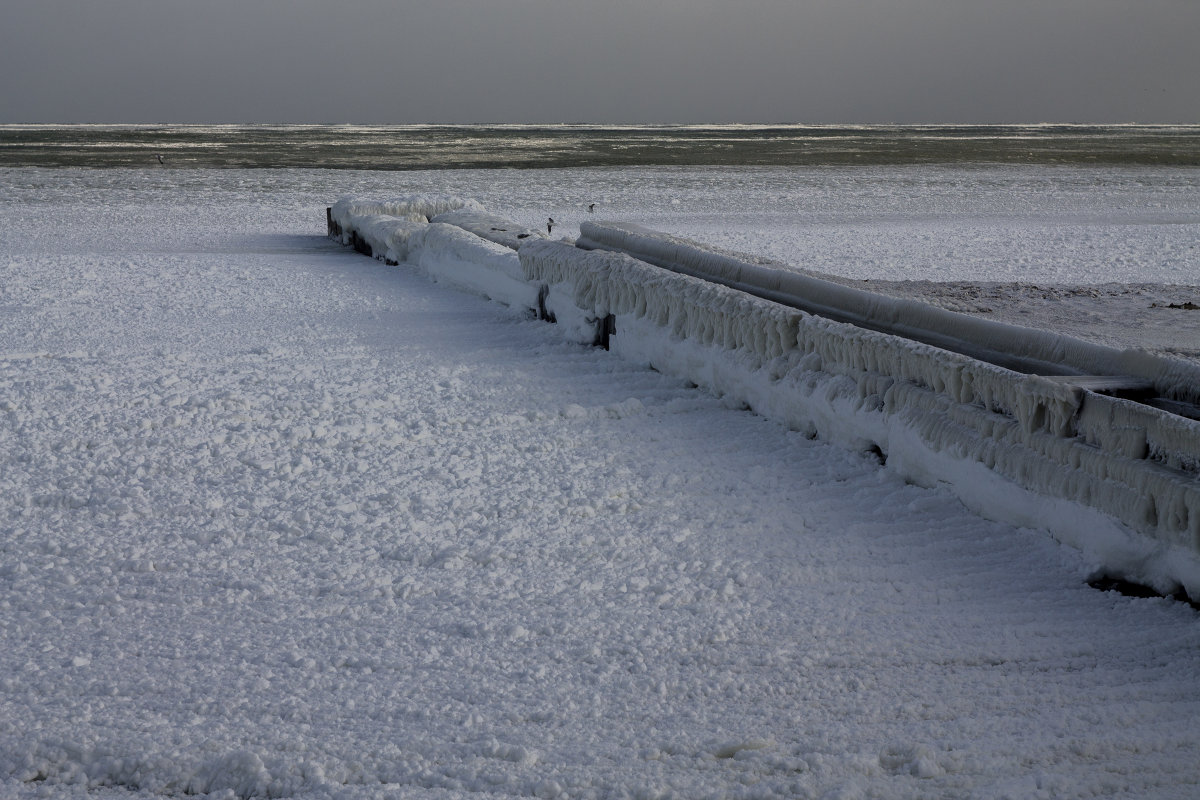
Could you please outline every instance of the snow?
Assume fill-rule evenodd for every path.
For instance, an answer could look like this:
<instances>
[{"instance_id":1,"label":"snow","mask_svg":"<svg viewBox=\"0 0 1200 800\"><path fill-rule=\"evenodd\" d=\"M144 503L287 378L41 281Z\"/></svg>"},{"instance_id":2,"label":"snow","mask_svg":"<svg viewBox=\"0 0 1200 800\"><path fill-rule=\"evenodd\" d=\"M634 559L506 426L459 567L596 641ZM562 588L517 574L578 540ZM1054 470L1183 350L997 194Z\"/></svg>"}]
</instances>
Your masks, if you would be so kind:
<instances>
[{"instance_id":1,"label":"snow","mask_svg":"<svg viewBox=\"0 0 1200 800\"><path fill-rule=\"evenodd\" d=\"M331 206L332 219L345 227L351 217L366 216L381 216L394 217L412 222L429 222L433 216L460 209L483 211L482 207L473 199L438 193L423 193L425 194L408 195L383 201L346 196L340 198Z\"/></svg>"},{"instance_id":2,"label":"snow","mask_svg":"<svg viewBox=\"0 0 1200 800\"><path fill-rule=\"evenodd\" d=\"M1200 455L1200 423L1128 401L1085 393L1067 383L1018 373L920 343L808 315L724 285L661 269L619 253L585 251L559 243L533 242L520 249L526 276L551 286L548 305L554 316L577 320L570 326L577 341L590 342L595 321L613 315L611 349L626 357L696 383L789 426L862 451L877 451L905 479L952 488L970 507L992 518L1041 527L1088 553L1107 573L1172 592L1182 584L1192 596L1200 595L1200 501L1194 465ZM800 280L790 296L821 299L826 282L742 263L642 231L635 234L660 257L697 273L720 273L738 285L783 287L791 276ZM956 329L945 312L928 313L910 303L890 309L887 298L849 290L845 309L879 309L879 319L906 317L914 327L937 324L946 336L967 337L973 331ZM1050 333L1001 330L1013 344L1071 357L1103 350ZM1113 350L1113 365L1155 359L1137 354L1132 360ZM1189 381L1191 365L1181 363L1175 372ZM595 226L584 225L584 237L595 244ZM760 283L746 276L757 269Z\"/></svg>"},{"instance_id":3,"label":"snow","mask_svg":"<svg viewBox=\"0 0 1200 800\"><path fill-rule=\"evenodd\" d=\"M464 208L433 216L430 221L436 223L440 222L457 226L487 240L501 244L513 250L518 249L525 239L546 237L541 231L522 226L506 218L484 212Z\"/></svg>"},{"instance_id":4,"label":"snow","mask_svg":"<svg viewBox=\"0 0 1200 800\"><path fill-rule=\"evenodd\" d=\"M376 254L385 260L394 263L408 260L410 256L410 243L414 236L424 231L428 226L427 221L419 221L382 214L367 214L362 216L338 215L346 223L336 223L343 229L350 224L350 218L354 220L353 229L358 235L359 239L369 247L372 255ZM339 240L346 244L353 244L351 234L343 233Z\"/></svg>"},{"instance_id":5,"label":"snow","mask_svg":"<svg viewBox=\"0 0 1200 800\"><path fill-rule=\"evenodd\" d=\"M330 210L331 234L344 244L353 244L363 252L393 265L405 262L417 267L435 280L472 291L520 310L536 311L539 289L526 282L515 249L520 243L516 233L525 232L525 238L533 238L528 230L522 231L499 217L469 210L478 203L460 198L426 193L408 198L399 198L383 203L374 203L367 199L345 197ZM412 209L434 209L464 207L469 209L461 213L441 213L419 220L422 214L408 212ZM375 213L380 208L395 210L404 216ZM480 236L472 230L485 229L489 236ZM509 236L510 227L517 231Z\"/></svg>"},{"instance_id":6,"label":"snow","mask_svg":"<svg viewBox=\"0 0 1200 800\"><path fill-rule=\"evenodd\" d=\"M533 311L537 306L538 288L525 281L517 253L508 247L478 237L458 227L444 223L431 223L419 235L410 249L409 261L436 280L474 291L488 298L505 304L519 311Z\"/></svg>"},{"instance_id":7,"label":"snow","mask_svg":"<svg viewBox=\"0 0 1200 800\"><path fill-rule=\"evenodd\" d=\"M1039 531L981 519L944 488L915 486L872 458L800 433L630 359L569 341L569 329L435 281L421 265L388 266L324 238L329 198L428 192L475 198L489 211L532 228L551 215L572 235L588 199L613 215L689 237L712 222L671 209L705 204L724 182L762 214L784 183L854 187L877 172L765 170L345 173L315 171L3 170L0 206L0 795L13 798L288 797L1190 797L1200 781L1200 746L1192 732L1200 707L1200 631L1193 608L1163 599L1134 599L1086 587L1094 563ZM1141 172L1134 198L1154 194L1154 173ZM449 261L457 232L427 247ZM1098 201L1115 209L1124 201L1120 185ZM1191 172L1166 170L1162 184L1193 180ZM734 220L705 241L748 229Z\"/></svg>"}]
</instances>

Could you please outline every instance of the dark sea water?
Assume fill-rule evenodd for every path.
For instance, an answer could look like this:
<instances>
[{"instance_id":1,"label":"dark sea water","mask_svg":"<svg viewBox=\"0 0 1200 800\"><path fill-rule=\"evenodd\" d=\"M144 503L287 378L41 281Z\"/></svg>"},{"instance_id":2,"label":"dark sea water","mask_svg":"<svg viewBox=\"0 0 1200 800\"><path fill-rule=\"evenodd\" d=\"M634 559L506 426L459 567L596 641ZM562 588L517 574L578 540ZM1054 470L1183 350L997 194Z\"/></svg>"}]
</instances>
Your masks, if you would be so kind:
<instances>
[{"instance_id":1,"label":"dark sea water","mask_svg":"<svg viewBox=\"0 0 1200 800\"><path fill-rule=\"evenodd\" d=\"M390 126L297 125L0 125L0 166L159 167L177 167L370 169L529 168L677 165L842 165L971 163L1070 164L1148 164L1200 167L1200 126L1121 125L943 126L610 126L578 125L531 126L447 125Z\"/></svg>"}]
</instances>

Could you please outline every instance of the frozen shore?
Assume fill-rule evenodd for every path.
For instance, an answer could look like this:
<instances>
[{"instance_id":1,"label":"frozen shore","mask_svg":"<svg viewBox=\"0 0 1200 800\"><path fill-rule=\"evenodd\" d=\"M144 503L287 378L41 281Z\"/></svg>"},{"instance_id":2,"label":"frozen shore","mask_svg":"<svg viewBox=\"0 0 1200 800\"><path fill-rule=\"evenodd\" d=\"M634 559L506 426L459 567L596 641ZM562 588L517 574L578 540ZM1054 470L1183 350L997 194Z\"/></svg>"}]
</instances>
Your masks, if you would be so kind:
<instances>
[{"instance_id":1,"label":"frozen shore","mask_svg":"<svg viewBox=\"0 0 1200 800\"><path fill-rule=\"evenodd\" d=\"M1093 565L1038 531L981 520L944 491L906 484L869 459L787 431L675 379L564 340L550 327L407 270L364 258L323 238L322 208L340 193L392 196L423 189L465 195L534 230L550 214L567 226L587 217L583 199L618 205L650 226L730 237L772 214L778 187L850 180L843 174L708 171L428 174L4 170L0 206L0 622L0 794L10 798L295 797L303 798L478 797L1189 797L1200 780L1200 748L1191 732L1200 710L1200 625L1188 605L1098 592L1085 585ZM722 190L747 203L754 219L687 216ZM847 215L858 194L827 194ZM957 222L985 225L982 205ZM874 185L899 187L900 171Z\"/></svg>"},{"instance_id":2,"label":"frozen shore","mask_svg":"<svg viewBox=\"0 0 1200 800\"><path fill-rule=\"evenodd\" d=\"M326 211L330 237L389 264L410 266L436 280L490 298L518 312L559 323L567 339L613 350L632 361L689 381L775 421L850 449L875 453L906 481L948 488L972 509L989 518L1040 528L1081 549L1097 566L1098 574L1154 588L1163 594L1200 597L1200 367L1190 362L1137 350L1108 347L1053 331L1010 325L848 285L811 272L622 222L584 222L575 242L549 242L527 230L523 241L507 235L520 224L489 214L482 239L473 199L423 193L389 200L343 197Z\"/></svg>"}]
</instances>

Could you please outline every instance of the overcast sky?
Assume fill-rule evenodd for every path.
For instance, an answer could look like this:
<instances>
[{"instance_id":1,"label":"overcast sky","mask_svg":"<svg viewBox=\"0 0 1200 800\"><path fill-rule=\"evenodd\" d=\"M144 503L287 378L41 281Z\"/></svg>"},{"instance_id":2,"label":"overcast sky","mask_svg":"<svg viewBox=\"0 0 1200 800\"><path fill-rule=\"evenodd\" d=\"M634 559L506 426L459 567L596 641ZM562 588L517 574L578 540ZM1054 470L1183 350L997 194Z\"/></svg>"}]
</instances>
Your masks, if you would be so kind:
<instances>
[{"instance_id":1,"label":"overcast sky","mask_svg":"<svg viewBox=\"0 0 1200 800\"><path fill-rule=\"evenodd\" d=\"M325 0L13 0L0 16L0 122L322 122L391 123L449 122L899 122L1135 122L1200 123L1200 0Z\"/></svg>"}]
</instances>

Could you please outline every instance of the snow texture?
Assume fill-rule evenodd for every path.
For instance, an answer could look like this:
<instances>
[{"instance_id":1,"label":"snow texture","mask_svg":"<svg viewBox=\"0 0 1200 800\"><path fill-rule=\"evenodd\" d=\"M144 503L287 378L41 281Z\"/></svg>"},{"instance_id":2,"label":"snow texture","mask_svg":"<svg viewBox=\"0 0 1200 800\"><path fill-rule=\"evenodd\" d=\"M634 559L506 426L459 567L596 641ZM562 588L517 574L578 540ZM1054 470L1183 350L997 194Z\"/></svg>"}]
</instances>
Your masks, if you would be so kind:
<instances>
[{"instance_id":1,"label":"snow texture","mask_svg":"<svg viewBox=\"0 0 1200 800\"><path fill-rule=\"evenodd\" d=\"M1087 587L1094 563L1038 531L980 518L947 490L914 485L869 457L800 434L680 379L564 338L569 329L431 282L419 269L365 258L324 238L327 198L422 190L477 197L526 226L594 199L637 220L669 214L688 229L720 236L744 223L673 211L736 198L758 216L789 186L822 187L821 202L847 210L878 197L906 208L928 196L930 170L679 170L507 171L153 170L0 169L0 796L8 800L159 800L164 797L365 800L477 798L982 798L1191 800L1200 784L1200 630L1195 609L1160 598L1132 598ZM646 348L670 348L753 389L785 350L796 310L758 310L697 288L695 300L759 315L772 337L730 324L709 334L735 350L669 337L657 323L625 313L610 340L614 350L637 347L637 325L647 326ZM1195 198L1191 173L1100 170L1077 182L1118 220L1093 232L1103 242L1127 242L1118 209L1155 197L1164 182ZM983 189L1030 212L1044 195L1043 171L956 171L952 195L974 204L963 218L986 217ZM854 378L819 371L811 354L813 389L846 406L859 395ZM976 464L981 488L1014 485ZM895 265L897 273L919 270L924 249ZM1156 252L1131 251L1151 270ZM1118 185L1096 193L1093 175ZM566 282L550 304L575 294ZM904 450L893 437L888 465ZM1061 514L1089 513L1064 501Z\"/></svg>"},{"instance_id":2,"label":"snow texture","mask_svg":"<svg viewBox=\"0 0 1200 800\"><path fill-rule=\"evenodd\" d=\"M527 278L550 285L549 310L557 317L575 320L572 328L581 342L605 316L616 317L611 349L740 401L766 416L860 450L879 452L899 474L927 485L948 484L971 507L988 516L1025 525L1041 524L1062 540L1082 549L1108 572L1170 592L1182 585L1193 596L1200 596L1200 423L1131 402L1083 391L1071 384L1024 374L918 342L814 316L722 285L655 267L620 253L581 250L560 243L534 242L519 251ZM889 298L862 298L857 308L887 307ZM702 260L693 245L677 259ZM1030 332L1040 342L1066 338ZM1103 513L1080 513L1076 503ZM1080 342L1085 351L1100 349Z\"/></svg>"}]
</instances>

